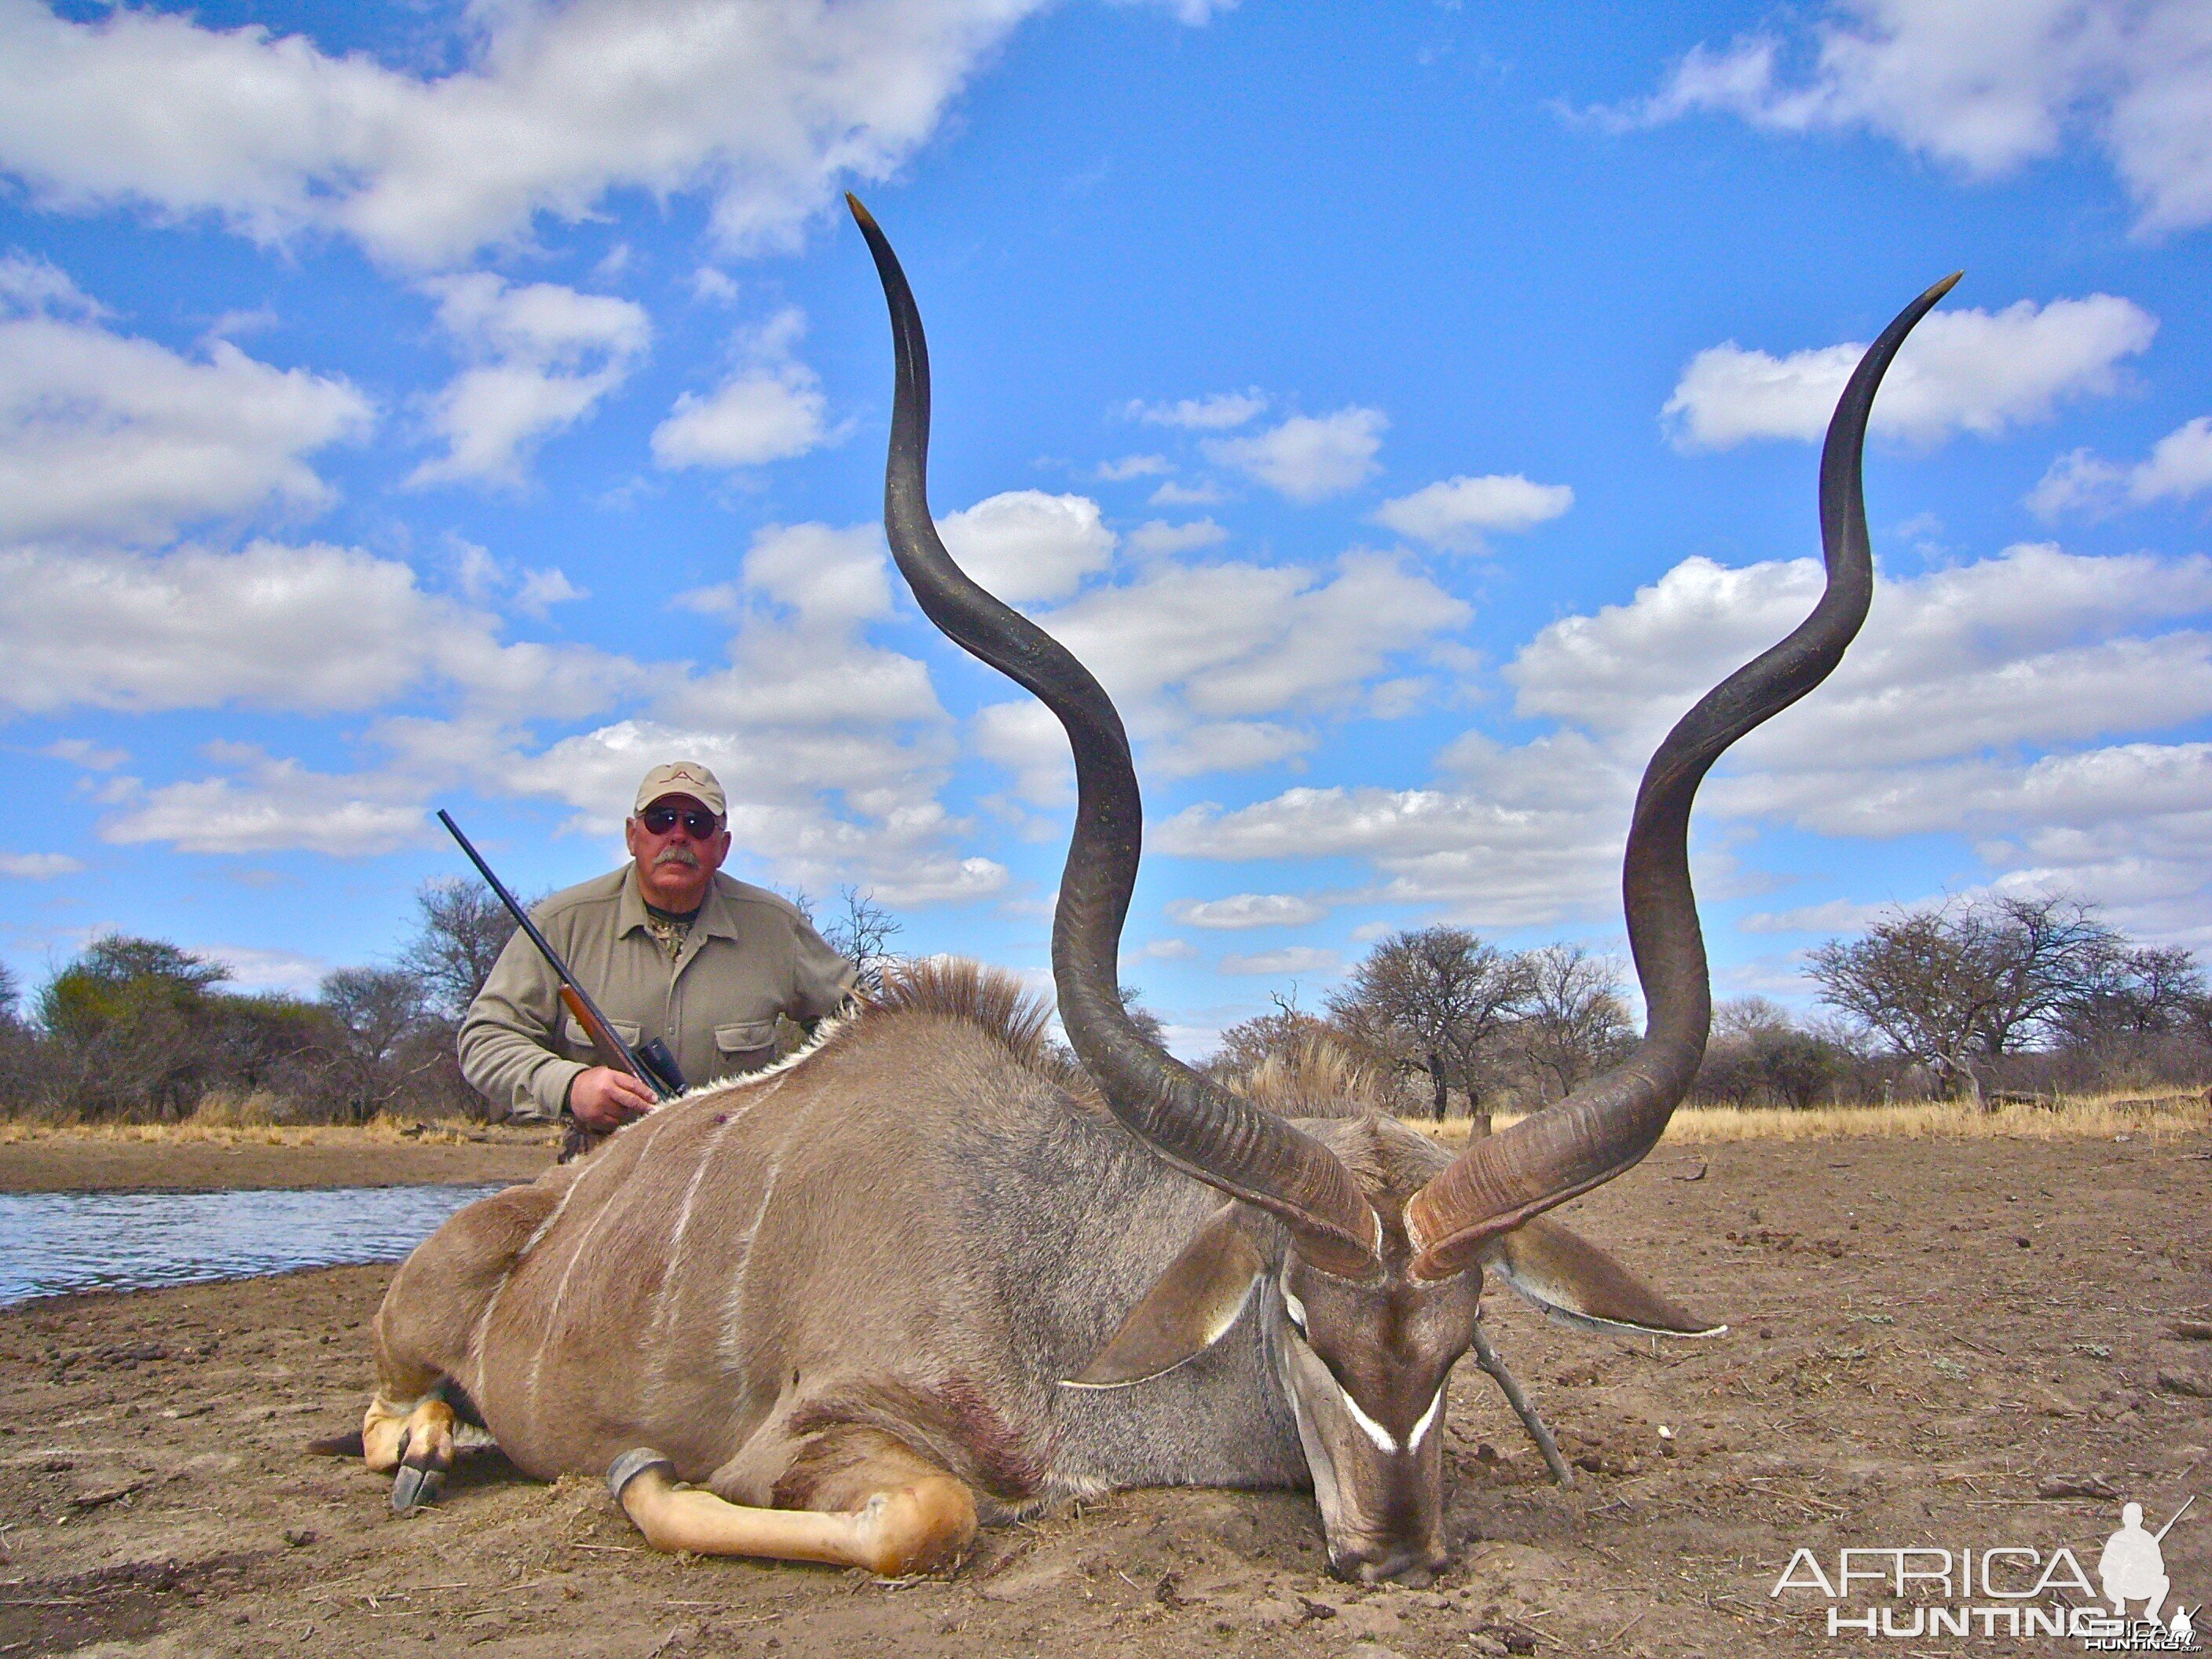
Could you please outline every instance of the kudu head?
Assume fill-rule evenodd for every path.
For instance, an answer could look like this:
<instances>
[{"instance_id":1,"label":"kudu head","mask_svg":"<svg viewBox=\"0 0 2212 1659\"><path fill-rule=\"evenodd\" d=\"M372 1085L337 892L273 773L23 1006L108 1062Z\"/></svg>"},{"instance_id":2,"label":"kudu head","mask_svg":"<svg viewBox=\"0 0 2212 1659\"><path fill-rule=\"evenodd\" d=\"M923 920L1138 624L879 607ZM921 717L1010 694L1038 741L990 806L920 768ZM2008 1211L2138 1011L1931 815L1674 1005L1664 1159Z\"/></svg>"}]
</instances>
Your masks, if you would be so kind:
<instances>
[{"instance_id":1,"label":"kudu head","mask_svg":"<svg viewBox=\"0 0 2212 1659\"><path fill-rule=\"evenodd\" d=\"M1828 583L1813 613L1795 632L1710 691L1673 729L1646 768L1632 820L1623 873L1627 933L1648 1011L1646 1032L1628 1059L1559 1103L1449 1158L1413 1132L1376 1119L1291 1123L1183 1066L1131 1024L1119 997L1118 944L1141 852L1141 806L1128 742L1119 715L1096 679L1055 640L972 582L944 550L926 503L930 373L919 313L896 256L870 214L847 198L877 264L890 312L897 375L885 491L885 528L893 556L926 615L957 644L1026 687L1060 718L1074 750L1079 804L1055 915L1052 955L1060 1018L1070 1043L1118 1121L1161 1158L1231 1200L1206 1224L1072 1387L1128 1387L1182 1363L1226 1334L1257 1291L1268 1352L1296 1416L1337 1572L1370 1581L1430 1573L1443 1564L1442 1424L1446 1380L1474 1340L1486 1269L1568 1322L1600 1329L1694 1335L1705 1328L1540 1212L1626 1172L1655 1145L1701 1062L1711 1012L1706 963L1687 866L1687 813L1702 777L1728 746L1825 679L1863 621L1873 585L1859 473L1867 414L1881 376L1911 329L1958 279L1940 282L1906 307L1866 353L1835 410L1823 456L1819 502Z\"/></svg>"}]
</instances>

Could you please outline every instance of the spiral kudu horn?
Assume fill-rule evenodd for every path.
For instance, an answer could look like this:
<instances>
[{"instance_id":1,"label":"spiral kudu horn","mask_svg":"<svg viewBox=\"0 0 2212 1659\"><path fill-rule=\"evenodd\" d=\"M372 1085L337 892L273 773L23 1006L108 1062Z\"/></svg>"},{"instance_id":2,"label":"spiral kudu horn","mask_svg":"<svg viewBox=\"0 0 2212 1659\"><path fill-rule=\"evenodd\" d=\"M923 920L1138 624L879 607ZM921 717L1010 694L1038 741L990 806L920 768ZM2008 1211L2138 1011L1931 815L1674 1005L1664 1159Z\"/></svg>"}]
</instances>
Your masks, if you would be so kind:
<instances>
[{"instance_id":1,"label":"spiral kudu horn","mask_svg":"<svg viewBox=\"0 0 2212 1659\"><path fill-rule=\"evenodd\" d=\"M1622 879L1628 934L1648 1012L1646 1032L1626 1062L1585 1085L1564 1101L1471 1146L1407 1202L1407 1231L1416 1248L1414 1274L1433 1279L1465 1268L1482 1241L1633 1167L1656 1141L1698 1069L1711 1012L1707 965L1688 867L1686 830L1692 799L1704 775L1730 744L1817 686L1834 668L1866 616L1874 581L1862 490L1861 460L1869 408L1885 372L1911 328L1959 280L1956 273L1929 289L1902 312L1863 356L1840 399L1827 432L1820 472L1819 507L1827 584L1812 614L1790 635L1709 692L1669 732L1644 771L1628 836Z\"/></svg>"},{"instance_id":2,"label":"spiral kudu horn","mask_svg":"<svg viewBox=\"0 0 2212 1659\"><path fill-rule=\"evenodd\" d=\"M927 349L918 310L896 256L872 216L850 195L847 200L875 259L890 309L897 376L885 485L885 526L892 554L925 613L951 640L1035 694L1061 720L1073 749L1079 805L1054 924L1053 959L1060 1017L1072 1046L1118 1119L1170 1163L1219 1189L1273 1212L1292 1229L1309 1259L1325 1269L1356 1277L1372 1269L1380 1245L1380 1221L1335 1154L1291 1125L1202 1079L1142 1036L1126 1015L1118 992L1118 942L1141 855L1141 803L1125 731L1112 702L1091 673L1056 641L970 580L945 550L927 507L926 478L930 396Z\"/></svg>"}]
</instances>

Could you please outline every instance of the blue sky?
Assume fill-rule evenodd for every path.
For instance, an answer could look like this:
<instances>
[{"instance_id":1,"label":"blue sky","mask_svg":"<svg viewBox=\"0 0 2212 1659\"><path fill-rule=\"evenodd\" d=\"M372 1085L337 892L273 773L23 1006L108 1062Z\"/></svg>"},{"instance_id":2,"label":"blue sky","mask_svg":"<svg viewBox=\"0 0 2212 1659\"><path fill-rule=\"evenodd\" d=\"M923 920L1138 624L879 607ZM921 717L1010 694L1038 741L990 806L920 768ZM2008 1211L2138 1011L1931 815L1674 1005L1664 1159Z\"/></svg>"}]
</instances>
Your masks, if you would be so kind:
<instances>
[{"instance_id":1,"label":"blue sky","mask_svg":"<svg viewBox=\"0 0 2212 1659\"><path fill-rule=\"evenodd\" d=\"M428 814L449 806L520 889L545 890L609 867L635 775L670 754L702 752L732 787L737 873L823 900L854 883L904 919L901 944L1041 971L1068 803L1063 748L1018 692L939 642L888 574L877 526L890 367L880 294L836 193L860 191L899 246L928 323L939 390L932 498L957 551L1093 662L1137 733L1151 835L1125 964L1189 1053L1294 982L1308 1006L1382 932L1447 919L1511 942L1620 943L1616 862L1635 778L1653 741L1705 686L1792 626L1814 592L1816 437L1855 349L1929 281L1967 273L1892 374L1866 471L1882 587L1866 633L1832 684L1744 746L1709 786L1694 833L1718 991L1802 998L1799 953L1892 904L1991 888L2075 891L2145 938L2212 944L2212 15L2189 0L1517 9L861 0L860 3L106 7L0 4L0 955L31 985L106 928L164 936L283 989L402 945L421 882L460 867Z\"/></svg>"}]
</instances>

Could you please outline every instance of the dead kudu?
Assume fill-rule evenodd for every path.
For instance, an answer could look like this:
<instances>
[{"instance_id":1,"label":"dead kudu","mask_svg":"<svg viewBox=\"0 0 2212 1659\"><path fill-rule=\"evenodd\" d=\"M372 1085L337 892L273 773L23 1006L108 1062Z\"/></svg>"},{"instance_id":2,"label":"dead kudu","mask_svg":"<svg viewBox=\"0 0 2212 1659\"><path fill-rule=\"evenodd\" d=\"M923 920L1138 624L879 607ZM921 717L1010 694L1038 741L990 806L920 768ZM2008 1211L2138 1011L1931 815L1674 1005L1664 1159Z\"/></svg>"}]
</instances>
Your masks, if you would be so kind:
<instances>
[{"instance_id":1,"label":"dead kudu","mask_svg":"<svg viewBox=\"0 0 2212 1659\"><path fill-rule=\"evenodd\" d=\"M1827 589L1798 630L1708 694L1674 729L1646 769L1626 846L1625 910L1650 1024L1631 1058L1566 1100L1451 1157L1410 1130L1370 1115L1286 1121L1180 1066L1130 1025L1116 994L1118 940L1139 860L1140 803L1126 734L1105 692L1058 643L968 580L940 544L926 503L929 375L919 313L887 240L854 203L890 302L897 374L884 514L891 550L927 614L952 640L1037 695L1066 726L1076 758L1079 798L1052 942L1059 1010L1080 1073L1051 1062L1041 1012L999 977L967 965L916 965L800 1055L767 1073L680 1099L624 1129L592 1158L460 1211L400 1267L374 1324L379 1386L362 1436L368 1466L395 1474L394 1507L427 1502L475 1423L532 1475L600 1471L655 1547L846 1564L896 1576L957 1560L976 1526L1087 1493L1153 1484L1312 1487L1336 1571L1365 1580L1425 1577L1443 1563L1442 1421L1448 1374L1472 1348L1539 1431L1478 1325L1486 1273L1569 1322L1601 1330L1693 1336L1707 1328L1540 1213L1631 1169L1655 1144L1700 1062L1710 1014L1706 964L1688 872L1686 823L1698 783L1726 747L1825 678L1863 620L1873 580L1859 480L1863 431L1878 380L1909 331L1951 284L1922 295L1869 349L1835 412L1820 475Z\"/></svg>"}]
</instances>

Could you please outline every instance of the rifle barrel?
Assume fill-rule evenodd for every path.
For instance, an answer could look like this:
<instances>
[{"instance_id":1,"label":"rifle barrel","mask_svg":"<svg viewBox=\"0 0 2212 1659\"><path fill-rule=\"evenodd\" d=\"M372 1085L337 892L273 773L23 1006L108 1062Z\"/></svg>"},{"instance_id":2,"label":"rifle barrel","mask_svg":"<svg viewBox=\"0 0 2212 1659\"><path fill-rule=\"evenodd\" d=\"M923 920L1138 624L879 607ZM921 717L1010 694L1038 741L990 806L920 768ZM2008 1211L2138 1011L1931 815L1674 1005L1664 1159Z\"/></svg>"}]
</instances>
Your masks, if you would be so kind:
<instances>
[{"instance_id":1,"label":"rifle barrel","mask_svg":"<svg viewBox=\"0 0 2212 1659\"><path fill-rule=\"evenodd\" d=\"M563 986L569 989L604 1030L626 1069L644 1082L664 1101L675 1097L663 1082L638 1059L585 988L578 981L510 890L505 886L448 812L441 807L435 814L554 971Z\"/></svg>"},{"instance_id":2,"label":"rifle barrel","mask_svg":"<svg viewBox=\"0 0 2212 1659\"><path fill-rule=\"evenodd\" d=\"M2154 1541L2162 1541L2164 1536L2192 1505L2196 1500L2192 1492L2175 1515L2154 1535Z\"/></svg>"}]
</instances>

